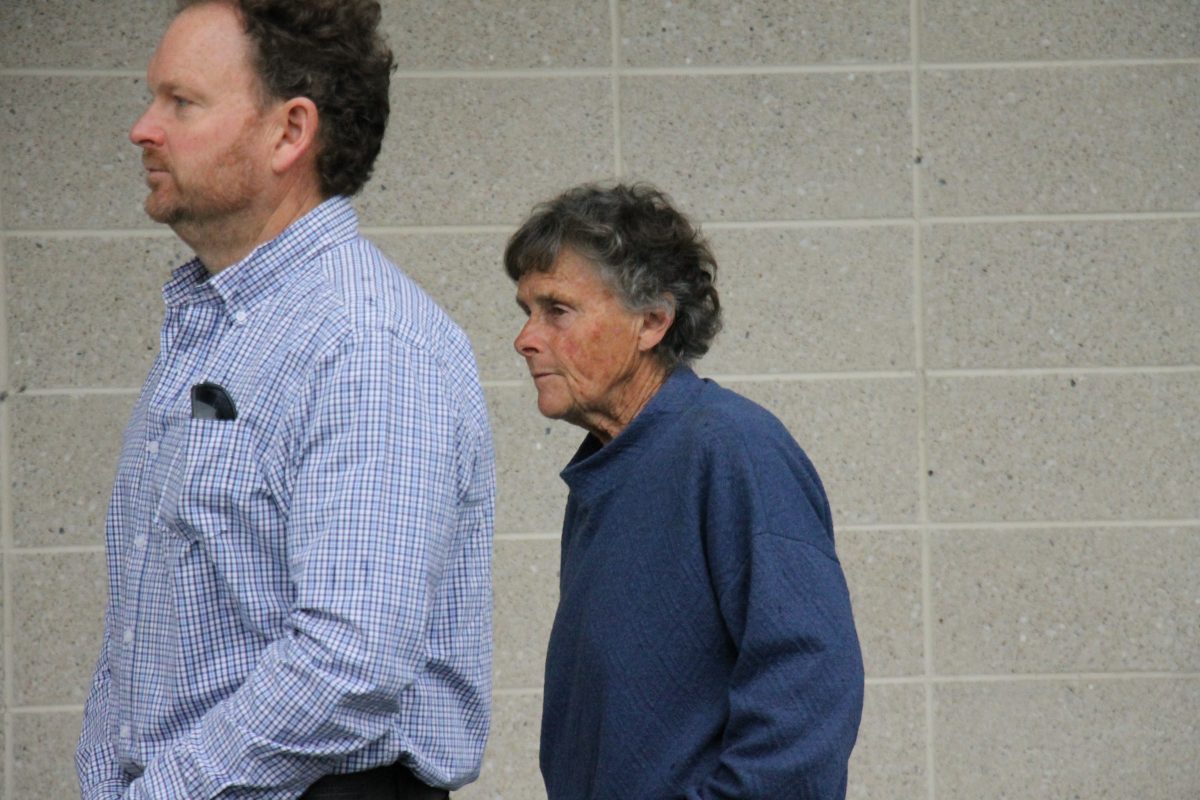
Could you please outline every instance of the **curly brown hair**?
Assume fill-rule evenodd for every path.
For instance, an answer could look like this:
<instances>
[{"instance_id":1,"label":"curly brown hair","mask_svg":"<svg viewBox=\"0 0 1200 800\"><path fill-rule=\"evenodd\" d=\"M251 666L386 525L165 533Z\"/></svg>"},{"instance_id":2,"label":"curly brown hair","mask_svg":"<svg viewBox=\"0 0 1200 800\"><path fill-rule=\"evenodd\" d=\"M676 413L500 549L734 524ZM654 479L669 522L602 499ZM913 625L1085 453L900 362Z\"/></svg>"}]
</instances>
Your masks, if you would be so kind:
<instances>
[{"instance_id":1,"label":"curly brown hair","mask_svg":"<svg viewBox=\"0 0 1200 800\"><path fill-rule=\"evenodd\" d=\"M237 11L255 51L255 65L265 96L270 99L310 98L319 110L317 168L321 191L324 197L356 194L369 179L384 136L390 110L388 90L394 64L393 55L379 29L382 9L376 0L178 0L178 10L211 2L226 2Z\"/></svg>"},{"instance_id":2,"label":"curly brown hair","mask_svg":"<svg viewBox=\"0 0 1200 800\"><path fill-rule=\"evenodd\" d=\"M674 311L674 321L653 353L669 371L679 364L689 364L706 353L721 327L721 308L715 283L717 262L700 230L671 205L671 198L647 183L606 185L583 184L535 207L532 214L510 238L504 253L505 271L514 282L529 272L549 272L562 252L569 249L592 263L630 311L641 312L666 305Z\"/></svg>"}]
</instances>

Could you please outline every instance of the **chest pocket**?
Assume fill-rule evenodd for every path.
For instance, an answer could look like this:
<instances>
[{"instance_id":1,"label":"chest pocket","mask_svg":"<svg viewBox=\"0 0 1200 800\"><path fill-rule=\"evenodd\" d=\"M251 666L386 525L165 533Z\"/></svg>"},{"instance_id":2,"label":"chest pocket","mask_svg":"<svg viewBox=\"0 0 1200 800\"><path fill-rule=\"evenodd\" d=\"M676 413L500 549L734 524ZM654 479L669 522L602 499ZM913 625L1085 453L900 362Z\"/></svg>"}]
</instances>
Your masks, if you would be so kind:
<instances>
[{"instance_id":1,"label":"chest pocket","mask_svg":"<svg viewBox=\"0 0 1200 800\"><path fill-rule=\"evenodd\" d=\"M242 420L204 420L190 419L168 430L161 449L164 468L159 493L158 520L167 530L210 551L217 547L237 547L238 541L247 544L271 527L270 504L259 453L261 447L253 427Z\"/></svg>"},{"instance_id":2,"label":"chest pocket","mask_svg":"<svg viewBox=\"0 0 1200 800\"><path fill-rule=\"evenodd\" d=\"M289 594L284 543L286 520L269 489L264 463L261 429L243 420L186 420L168 428L160 449L162 471L157 516L169 560L167 567L181 620L195 607L211 609L205 620L239 620L238 631L266 639L279 635L288 611ZM209 632L194 618L182 626L182 637L195 637L197 648Z\"/></svg>"}]
</instances>

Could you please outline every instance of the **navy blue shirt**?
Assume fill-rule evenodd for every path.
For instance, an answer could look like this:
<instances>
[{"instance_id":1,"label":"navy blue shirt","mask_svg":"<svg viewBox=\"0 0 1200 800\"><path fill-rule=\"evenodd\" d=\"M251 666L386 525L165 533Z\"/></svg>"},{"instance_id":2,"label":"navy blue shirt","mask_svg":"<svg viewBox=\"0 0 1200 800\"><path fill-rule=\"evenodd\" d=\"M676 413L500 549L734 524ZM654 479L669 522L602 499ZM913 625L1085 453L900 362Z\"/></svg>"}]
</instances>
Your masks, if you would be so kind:
<instances>
[{"instance_id":1,"label":"navy blue shirt","mask_svg":"<svg viewBox=\"0 0 1200 800\"><path fill-rule=\"evenodd\" d=\"M834 800L845 796L847 764L862 714L863 668L846 585L835 553L830 508L815 469L783 425L762 408L681 366L626 429L605 447L590 435L562 474L570 490L563 530L559 603L547 655L540 762L550 800L627 800L749 798Z\"/></svg>"}]
</instances>

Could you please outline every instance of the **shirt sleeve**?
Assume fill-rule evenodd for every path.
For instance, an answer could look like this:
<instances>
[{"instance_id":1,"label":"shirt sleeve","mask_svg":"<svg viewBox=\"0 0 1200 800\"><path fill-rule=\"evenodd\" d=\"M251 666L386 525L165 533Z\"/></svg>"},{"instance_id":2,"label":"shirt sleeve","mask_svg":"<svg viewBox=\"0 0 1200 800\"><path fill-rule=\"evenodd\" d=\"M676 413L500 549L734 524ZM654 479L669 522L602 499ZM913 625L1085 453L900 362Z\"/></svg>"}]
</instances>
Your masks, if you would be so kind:
<instances>
[{"instance_id":1,"label":"shirt sleeve","mask_svg":"<svg viewBox=\"0 0 1200 800\"><path fill-rule=\"evenodd\" d=\"M800 452L768 447L741 450L741 463L728 468L726 480L714 483L715 493L709 500L711 531L725 530L725 539L744 543L731 551L741 563L720 582L720 610L737 651L729 688L729 711L718 769L688 797L692 800L772 797L799 800L826 800L845 796L848 764L861 718L864 676L861 654L843 572L834 552L828 503L811 466ZM742 536L727 535L740 527Z\"/></svg>"},{"instance_id":2,"label":"shirt sleeve","mask_svg":"<svg viewBox=\"0 0 1200 800\"><path fill-rule=\"evenodd\" d=\"M102 644L85 707L82 731L75 758L76 766L81 788L81 800L112 800L123 796L129 784L129 777L121 767L108 735L109 711L109 697L111 680L107 659L107 646ZM103 642L107 642L110 614L106 612Z\"/></svg>"},{"instance_id":3,"label":"shirt sleeve","mask_svg":"<svg viewBox=\"0 0 1200 800\"><path fill-rule=\"evenodd\" d=\"M426 663L430 612L450 547L455 517L455 403L439 364L431 354L381 330L356 339L327 362L302 394L285 436L288 467L288 572L295 592L286 635L268 644L248 678L233 695L212 707L190 731L152 761L130 788L128 798L214 798L220 796L292 798L347 757L391 732L402 694Z\"/></svg>"},{"instance_id":4,"label":"shirt sleeve","mask_svg":"<svg viewBox=\"0 0 1200 800\"><path fill-rule=\"evenodd\" d=\"M786 537L763 535L754 539L752 561L724 601L733 618L739 618L740 650L730 686L730 714L725 733L720 767L694 796L698 799L784 797L800 800L823 800L845 796L848 761L855 739L862 708L862 668L840 568L824 552Z\"/></svg>"}]
</instances>

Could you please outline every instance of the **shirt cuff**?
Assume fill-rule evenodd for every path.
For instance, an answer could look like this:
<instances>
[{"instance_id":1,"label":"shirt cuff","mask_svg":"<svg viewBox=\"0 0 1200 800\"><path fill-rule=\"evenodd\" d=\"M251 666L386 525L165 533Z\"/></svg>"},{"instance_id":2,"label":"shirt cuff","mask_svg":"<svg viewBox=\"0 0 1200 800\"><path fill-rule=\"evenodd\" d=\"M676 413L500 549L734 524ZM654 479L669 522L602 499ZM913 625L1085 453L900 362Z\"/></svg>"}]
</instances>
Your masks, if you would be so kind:
<instances>
[{"instance_id":1,"label":"shirt cuff","mask_svg":"<svg viewBox=\"0 0 1200 800\"><path fill-rule=\"evenodd\" d=\"M82 800L122 800L126 795L126 791L129 784L123 780L112 780L90 786L81 793Z\"/></svg>"},{"instance_id":2,"label":"shirt cuff","mask_svg":"<svg viewBox=\"0 0 1200 800\"><path fill-rule=\"evenodd\" d=\"M205 779L203 770L194 755L180 742L151 762L144 774L130 784L125 800L172 800L176 798L205 798L216 795L216 787L209 785L211 781Z\"/></svg>"}]
</instances>

